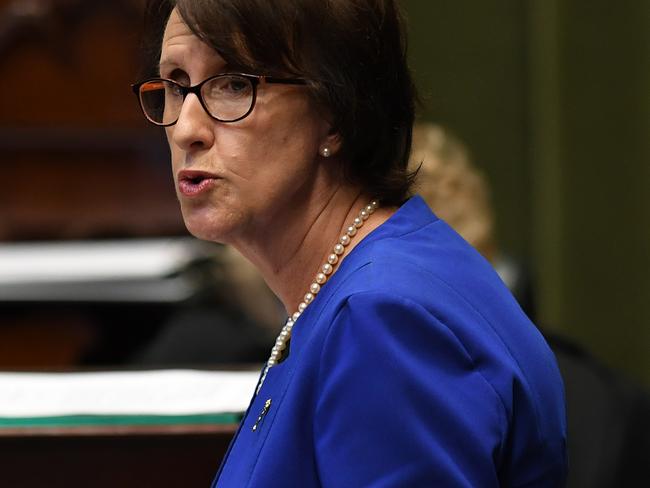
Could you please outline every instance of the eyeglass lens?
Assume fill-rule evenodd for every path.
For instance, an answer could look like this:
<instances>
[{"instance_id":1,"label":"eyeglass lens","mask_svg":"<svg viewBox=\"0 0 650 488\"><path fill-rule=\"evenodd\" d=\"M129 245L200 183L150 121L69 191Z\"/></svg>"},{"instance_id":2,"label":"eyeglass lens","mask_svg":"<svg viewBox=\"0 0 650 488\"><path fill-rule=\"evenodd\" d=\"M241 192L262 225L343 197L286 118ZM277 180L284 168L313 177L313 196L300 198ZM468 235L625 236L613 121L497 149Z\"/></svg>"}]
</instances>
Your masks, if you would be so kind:
<instances>
[{"instance_id":1,"label":"eyeglass lens","mask_svg":"<svg viewBox=\"0 0 650 488\"><path fill-rule=\"evenodd\" d=\"M249 113L254 101L254 91L253 84L250 79L236 75L224 75L210 79L201 86L201 96L204 106L212 117L225 122L241 119ZM177 121L180 114L185 96L184 91L180 85L174 82L166 80L153 80L143 84L140 88L140 99L143 110L148 119L157 124L164 125L170 125Z\"/></svg>"}]
</instances>

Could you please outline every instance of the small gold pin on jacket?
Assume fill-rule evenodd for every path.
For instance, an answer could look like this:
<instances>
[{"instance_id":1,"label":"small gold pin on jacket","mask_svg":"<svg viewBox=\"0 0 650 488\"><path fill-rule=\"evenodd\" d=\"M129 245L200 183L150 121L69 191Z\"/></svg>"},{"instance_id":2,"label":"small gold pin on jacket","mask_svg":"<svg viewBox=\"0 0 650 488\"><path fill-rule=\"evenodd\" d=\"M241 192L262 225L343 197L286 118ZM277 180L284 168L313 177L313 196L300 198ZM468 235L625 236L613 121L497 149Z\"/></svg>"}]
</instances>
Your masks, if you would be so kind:
<instances>
[{"instance_id":1,"label":"small gold pin on jacket","mask_svg":"<svg viewBox=\"0 0 650 488\"><path fill-rule=\"evenodd\" d=\"M270 398L268 399L267 399L261 412L252 428L252 431L255 432L262 422L265 416L269 410L272 402L271 398Z\"/></svg>"}]
</instances>

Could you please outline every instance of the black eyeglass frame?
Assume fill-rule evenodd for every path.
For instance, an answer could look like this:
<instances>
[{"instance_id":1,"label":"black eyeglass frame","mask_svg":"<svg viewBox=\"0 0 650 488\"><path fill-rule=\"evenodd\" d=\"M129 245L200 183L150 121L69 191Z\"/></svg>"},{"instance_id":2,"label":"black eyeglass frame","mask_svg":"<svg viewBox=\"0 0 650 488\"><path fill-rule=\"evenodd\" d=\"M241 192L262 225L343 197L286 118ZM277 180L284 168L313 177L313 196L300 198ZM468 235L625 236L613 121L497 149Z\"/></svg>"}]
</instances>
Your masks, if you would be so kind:
<instances>
[{"instance_id":1,"label":"black eyeglass frame","mask_svg":"<svg viewBox=\"0 0 650 488\"><path fill-rule=\"evenodd\" d=\"M173 122L165 124L154 121L147 114L142 100L141 87L147 83L156 82L164 82L171 83L180 89L184 102L188 94L192 93L196 95L206 113L215 120L225 123L231 123L239 121L247 117L254 109L257 97L257 88L259 84L264 83L276 84L307 85L307 80L300 78L291 78L275 77L263 75L255 75L244 73L220 73L210 77L193 86L185 86L174 80L163 78L150 78L131 85L132 90L138 99L139 104L145 118L154 125L162 127L168 127L177 123L180 115ZM241 116L235 119L221 119L213 115L208 108L203 98L201 91L202 87L207 83L215 79L229 76L236 76L250 80L253 91L251 105L247 112Z\"/></svg>"}]
</instances>

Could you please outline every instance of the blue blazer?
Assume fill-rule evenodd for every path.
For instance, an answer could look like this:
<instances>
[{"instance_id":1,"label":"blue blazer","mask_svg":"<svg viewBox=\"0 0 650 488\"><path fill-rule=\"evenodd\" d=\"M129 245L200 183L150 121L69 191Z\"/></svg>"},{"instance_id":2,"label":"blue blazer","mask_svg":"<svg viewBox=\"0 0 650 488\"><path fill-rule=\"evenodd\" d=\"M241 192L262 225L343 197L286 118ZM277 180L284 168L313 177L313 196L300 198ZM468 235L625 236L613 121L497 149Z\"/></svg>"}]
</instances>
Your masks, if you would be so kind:
<instances>
[{"instance_id":1,"label":"blue blazer","mask_svg":"<svg viewBox=\"0 0 650 488\"><path fill-rule=\"evenodd\" d=\"M288 359L271 369L258 395L253 399L212 486L221 487L495 487L551 487L561 485L566 473L565 437L566 433L563 387L554 357L535 326L530 322L488 263L444 222L435 217L420 197L414 197L355 247L294 326Z\"/></svg>"}]
</instances>

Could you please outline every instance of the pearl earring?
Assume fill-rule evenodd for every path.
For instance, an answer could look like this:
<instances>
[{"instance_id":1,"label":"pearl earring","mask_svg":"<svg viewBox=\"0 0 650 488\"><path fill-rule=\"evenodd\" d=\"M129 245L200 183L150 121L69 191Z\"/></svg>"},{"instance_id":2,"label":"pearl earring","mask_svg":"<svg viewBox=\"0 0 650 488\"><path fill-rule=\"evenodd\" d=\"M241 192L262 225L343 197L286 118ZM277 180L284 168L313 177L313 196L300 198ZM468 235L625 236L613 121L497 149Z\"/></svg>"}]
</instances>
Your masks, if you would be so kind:
<instances>
[{"instance_id":1,"label":"pearl earring","mask_svg":"<svg viewBox=\"0 0 650 488\"><path fill-rule=\"evenodd\" d=\"M331 153L329 147L323 147L320 152L322 156L326 158L330 157Z\"/></svg>"}]
</instances>

